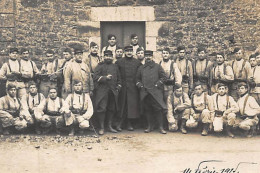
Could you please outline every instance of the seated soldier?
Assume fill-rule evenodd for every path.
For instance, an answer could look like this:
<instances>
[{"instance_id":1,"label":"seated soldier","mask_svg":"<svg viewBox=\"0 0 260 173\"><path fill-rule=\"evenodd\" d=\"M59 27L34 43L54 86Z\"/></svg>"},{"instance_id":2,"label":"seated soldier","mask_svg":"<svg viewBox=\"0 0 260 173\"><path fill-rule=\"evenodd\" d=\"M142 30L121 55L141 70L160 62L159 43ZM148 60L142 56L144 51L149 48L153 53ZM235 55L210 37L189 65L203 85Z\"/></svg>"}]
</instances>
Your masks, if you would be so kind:
<instances>
[{"instance_id":1,"label":"seated soldier","mask_svg":"<svg viewBox=\"0 0 260 173\"><path fill-rule=\"evenodd\" d=\"M42 128L46 122L47 120L46 121L43 117L43 111L45 103L45 98L43 94L39 93L38 92L36 85L36 83L32 81L31 80L28 84L29 89L29 93L23 96L21 100L22 108L22 114L28 117L32 116L34 121L35 129L35 130L38 135L41 134L43 129Z\"/></svg>"},{"instance_id":2,"label":"seated soldier","mask_svg":"<svg viewBox=\"0 0 260 173\"><path fill-rule=\"evenodd\" d=\"M177 131L178 129L178 122L181 121L181 127L180 129L183 134L187 134L187 130L185 129L187 120L188 120L191 113L191 102L187 93L183 92L181 85L177 84L175 86L175 90L168 98L167 105L168 103L168 109L167 118L169 125L169 130L172 131Z\"/></svg>"},{"instance_id":3,"label":"seated soldier","mask_svg":"<svg viewBox=\"0 0 260 173\"><path fill-rule=\"evenodd\" d=\"M33 123L32 118L23 116L20 111L21 109L21 105L20 100L16 97L17 93L17 90L15 85L10 83L10 84L7 85L7 95L0 98L0 122L3 128L3 133L4 135L8 135L11 131L13 127L17 130L19 131L26 128L27 126L27 122L31 124Z\"/></svg>"},{"instance_id":4,"label":"seated soldier","mask_svg":"<svg viewBox=\"0 0 260 173\"><path fill-rule=\"evenodd\" d=\"M66 107L65 102L62 98L58 97L57 96L57 88L50 88L49 92L49 96L50 97L46 98L46 103L45 105L43 119L47 120L46 121L44 125L44 126L46 129L45 133L49 132L53 127L56 128L56 132L59 134L60 133L60 129L66 126L72 125L71 124L73 123L68 124L64 119L65 109L67 106Z\"/></svg>"},{"instance_id":5,"label":"seated soldier","mask_svg":"<svg viewBox=\"0 0 260 173\"><path fill-rule=\"evenodd\" d=\"M260 107L254 98L255 97L249 96L248 91L248 85L244 82L242 82L238 84L238 93L240 97L237 102L238 104L239 110L235 126L237 126L241 129L245 130L246 132L247 137L252 137L253 135L259 120L257 116L260 114Z\"/></svg>"},{"instance_id":6,"label":"seated soldier","mask_svg":"<svg viewBox=\"0 0 260 173\"><path fill-rule=\"evenodd\" d=\"M211 97L207 94L207 90L204 90L203 85L202 83L198 82L193 85L195 85L194 89L194 93L191 98L191 104L194 112L193 117L197 123L197 121L201 121L203 125L203 130L201 135L205 137L208 133L209 127L212 122L213 122L214 114L213 108L211 103ZM187 127L189 127L188 122L187 120Z\"/></svg>"},{"instance_id":7,"label":"seated soldier","mask_svg":"<svg viewBox=\"0 0 260 173\"><path fill-rule=\"evenodd\" d=\"M89 93L84 93L83 90L83 86L82 82L78 80L74 80L74 92L71 94L69 94L65 101L68 107L65 112L66 113L65 120L68 124L67 124L68 126L71 122L72 119L73 121L73 126L77 125L78 125L80 129L79 133L83 134L84 130L85 129L89 128L89 119L92 117L93 113L93 108L92 101L91 101ZM71 129L70 136L74 135L75 132L75 128L73 127Z\"/></svg>"},{"instance_id":8,"label":"seated soldier","mask_svg":"<svg viewBox=\"0 0 260 173\"><path fill-rule=\"evenodd\" d=\"M95 102L97 116L100 124L100 127L99 134L102 135L104 134L104 126L105 118L107 115L108 121L108 129L110 132L117 133L117 130L113 129L112 124L113 117L116 113L118 109L118 93L121 87L121 79L118 67L113 62L113 56L112 51L106 50L108 51L104 51L104 63L98 65L95 70L94 75L94 82L96 91L95 98Z\"/></svg>"},{"instance_id":9,"label":"seated soldier","mask_svg":"<svg viewBox=\"0 0 260 173\"><path fill-rule=\"evenodd\" d=\"M234 126L236 118L236 114L239 110L237 103L236 103L232 97L228 95L228 89L227 85L222 83L218 83L217 86L217 93L211 96L211 98L213 109L215 112L215 114L213 122L214 131L219 132L221 132L223 129L223 123L226 127L226 129L228 136L233 138L234 136L235 135L231 132L231 128Z\"/></svg>"}]
</instances>

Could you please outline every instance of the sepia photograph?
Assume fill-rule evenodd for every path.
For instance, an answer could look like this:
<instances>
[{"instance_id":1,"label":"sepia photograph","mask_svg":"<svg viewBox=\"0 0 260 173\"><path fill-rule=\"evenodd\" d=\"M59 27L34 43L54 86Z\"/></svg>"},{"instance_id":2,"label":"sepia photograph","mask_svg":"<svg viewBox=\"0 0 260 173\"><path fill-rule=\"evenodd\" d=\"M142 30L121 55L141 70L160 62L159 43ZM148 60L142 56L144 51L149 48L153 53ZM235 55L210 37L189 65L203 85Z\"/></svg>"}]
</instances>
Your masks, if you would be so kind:
<instances>
[{"instance_id":1,"label":"sepia photograph","mask_svg":"<svg viewBox=\"0 0 260 173\"><path fill-rule=\"evenodd\" d=\"M260 0L0 0L0 173L180 173L260 173Z\"/></svg>"}]
</instances>

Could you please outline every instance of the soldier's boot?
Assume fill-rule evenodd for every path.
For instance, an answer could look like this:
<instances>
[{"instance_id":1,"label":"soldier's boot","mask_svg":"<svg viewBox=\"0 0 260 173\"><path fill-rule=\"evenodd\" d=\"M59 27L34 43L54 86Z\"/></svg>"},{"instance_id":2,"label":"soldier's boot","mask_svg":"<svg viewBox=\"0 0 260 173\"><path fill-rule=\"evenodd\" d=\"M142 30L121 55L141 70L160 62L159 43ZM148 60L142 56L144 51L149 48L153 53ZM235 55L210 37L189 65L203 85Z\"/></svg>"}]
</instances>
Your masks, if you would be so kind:
<instances>
[{"instance_id":1,"label":"soldier's boot","mask_svg":"<svg viewBox=\"0 0 260 173\"><path fill-rule=\"evenodd\" d=\"M108 112L108 130L113 133L117 133L117 129L116 131L112 126L113 116L113 112Z\"/></svg>"},{"instance_id":2,"label":"soldier's boot","mask_svg":"<svg viewBox=\"0 0 260 173\"><path fill-rule=\"evenodd\" d=\"M75 134L75 129L73 124L69 126L69 134L67 135L71 136L74 136Z\"/></svg>"},{"instance_id":3,"label":"soldier's boot","mask_svg":"<svg viewBox=\"0 0 260 173\"><path fill-rule=\"evenodd\" d=\"M152 127L151 116L150 114L146 114L147 124L147 128L143 131L146 133L148 133L152 131Z\"/></svg>"},{"instance_id":4,"label":"soldier's boot","mask_svg":"<svg viewBox=\"0 0 260 173\"><path fill-rule=\"evenodd\" d=\"M236 137L235 136L231 131L231 126L227 125L226 126L226 131L228 136L232 138Z\"/></svg>"},{"instance_id":5,"label":"soldier's boot","mask_svg":"<svg viewBox=\"0 0 260 173\"><path fill-rule=\"evenodd\" d=\"M134 131L134 128L133 127L130 119L127 119L127 130L130 131Z\"/></svg>"},{"instance_id":6,"label":"soldier's boot","mask_svg":"<svg viewBox=\"0 0 260 173\"><path fill-rule=\"evenodd\" d=\"M207 136L208 135L209 125L211 124L207 123L203 123L203 130L201 134L203 136Z\"/></svg>"},{"instance_id":7,"label":"soldier's boot","mask_svg":"<svg viewBox=\"0 0 260 173\"><path fill-rule=\"evenodd\" d=\"M105 131L104 128L105 114L104 112L101 112L97 113L97 114L100 126L100 130L98 131L99 135L103 135Z\"/></svg>"},{"instance_id":8,"label":"soldier's boot","mask_svg":"<svg viewBox=\"0 0 260 173\"><path fill-rule=\"evenodd\" d=\"M181 125L180 129L183 134L187 134L186 126L186 122L187 120L186 119L182 119L181 121Z\"/></svg>"},{"instance_id":9,"label":"soldier's boot","mask_svg":"<svg viewBox=\"0 0 260 173\"><path fill-rule=\"evenodd\" d=\"M256 126L252 126L248 132L246 136L246 137L250 138L253 137L254 134L256 130Z\"/></svg>"},{"instance_id":10,"label":"soldier's boot","mask_svg":"<svg viewBox=\"0 0 260 173\"><path fill-rule=\"evenodd\" d=\"M158 120L159 127L159 131L161 134L165 134L168 133L164 130L163 125L163 114L160 112L159 111L156 115Z\"/></svg>"},{"instance_id":11,"label":"soldier's boot","mask_svg":"<svg viewBox=\"0 0 260 173\"><path fill-rule=\"evenodd\" d=\"M120 119L120 120L116 126L116 130L119 132L123 131L122 130L122 125L124 121L124 118Z\"/></svg>"}]
</instances>

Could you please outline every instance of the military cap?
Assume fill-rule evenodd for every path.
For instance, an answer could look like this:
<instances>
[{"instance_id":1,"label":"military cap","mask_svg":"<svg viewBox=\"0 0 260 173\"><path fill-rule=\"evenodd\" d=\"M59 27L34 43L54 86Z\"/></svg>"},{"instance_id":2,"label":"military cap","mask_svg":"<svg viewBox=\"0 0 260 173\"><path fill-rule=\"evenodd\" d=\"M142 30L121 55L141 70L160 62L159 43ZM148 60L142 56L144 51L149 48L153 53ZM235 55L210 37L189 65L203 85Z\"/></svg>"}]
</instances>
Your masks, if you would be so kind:
<instances>
[{"instance_id":1,"label":"military cap","mask_svg":"<svg viewBox=\"0 0 260 173\"><path fill-rule=\"evenodd\" d=\"M74 51L75 56L77 54L83 54L83 50L79 48L75 48Z\"/></svg>"},{"instance_id":2,"label":"military cap","mask_svg":"<svg viewBox=\"0 0 260 173\"><path fill-rule=\"evenodd\" d=\"M124 50L126 51L129 50L133 50L133 46L125 46Z\"/></svg>"},{"instance_id":3,"label":"military cap","mask_svg":"<svg viewBox=\"0 0 260 173\"><path fill-rule=\"evenodd\" d=\"M17 48L10 48L9 52L12 53L13 52L17 52L18 53L19 52Z\"/></svg>"},{"instance_id":4,"label":"military cap","mask_svg":"<svg viewBox=\"0 0 260 173\"><path fill-rule=\"evenodd\" d=\"M90 47L98 46L95 42L91 42L90 45Z\"/></svg>"},{"instance_id":5,"label":"military cap","mask_svg":"<svg viewBox=\"0 0 260 173\"><path fill-rule=\"evenodd\" d=\"M62 51L65 52L67 52L71 54L72 54L71 49L70 48L66 48Z\"/></svg>"},{"instance_id":6,"label":"military cap","mask_svg":"<svg viewBox=\"0 0 260 173\"><path fill-rule=\"evenodd\" d=\"M149 50L145 50L144 53L144 55L148 55L153 56L153 51Z\"/></svg>"},{"instance_id":7,"label":"military cap","mask_svg":"<svg viewBox=\"0 0 260 173\"><path fill-rule=\"evenodd\" d=\"M240 47L236 47L233 52L234 53L236 53L242 49Z\"/></svg>"},{"instance_id":8,"label":"military cap","mask_svg":"<svg viewBox=\"0 0 260 173\"><path fill-rule=\"evenodd\" d=\"M136 51L136 53L142 51L143 51L145 50L141 47L138 47Z\"/></svg>"},{"instance_id":9,"label":"military cap","mask_svg":"<svg viewBox=\"0 0 260 173\"><path fill-rule=\"evenodd\" d=\"M36 83L33 81L29 81L28 83L28 87L32 86L30 85L35 85L36 87Z\"/></svg>"},{"instance_id":10,"label":"military cap","mask_svg":"<svg viewBox=\"0 0 260 173\"><path fill-rule=\"evenodd\" d=\"M111 50L105 50L104 53L104 55L111 56L113 56L113 54Z\"/></svg>"},{"instance_id":11,"label":"military cap","mask_svg":"<svg viewBox=\"0 0 260 173\"><path fill-rule=\"evenodd\" d=\"M132 39L139 36L136 35L138 34L131 34L130 38L131 36L131 40Z\"/></svg>"},{"instance_id":12,"label":"military cap","mask_svg":"<svg viewBox=\"0 0 260 173\"><path fill-rule=\"evenodd\" d=\"M179 84L177 82L174 86L175 91L177 89L179 89L183 87Z\"/></svg>"}]
</instances>

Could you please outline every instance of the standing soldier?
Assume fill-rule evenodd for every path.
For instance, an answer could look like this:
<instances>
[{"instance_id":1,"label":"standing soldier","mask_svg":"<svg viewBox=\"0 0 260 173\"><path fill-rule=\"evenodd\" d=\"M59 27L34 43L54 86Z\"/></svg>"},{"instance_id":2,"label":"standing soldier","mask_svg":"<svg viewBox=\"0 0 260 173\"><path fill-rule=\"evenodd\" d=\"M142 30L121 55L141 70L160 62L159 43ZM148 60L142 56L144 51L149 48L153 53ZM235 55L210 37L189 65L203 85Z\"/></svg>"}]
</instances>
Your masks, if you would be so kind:
<instances>
[{"instance_id":1,"label":"standing soldier","mask_svg":"<svg viewBox=\"0 0 260 173\"><path fill-rule=\"evenodd\" d=\"M64 72L64 81L65 91L68 93L72 93L73 91L74 81L77 80L82 81L83 92L85 93L89 93L91 97L92 96L94 87L93 82L90 71L88 67L88 65L83 62L82 63L83 54L83 50L81 49L75 49L74 51L75 59L74 61L68 64Z\"/></svg>"},{"instance_id":2,"label":"standing soldier","mask_svg":"<svg viewBox=\"0 0 260 173\"><path fill-rule=\"evenodd\" d=\"M99 48L98 50L98 46L95 42L91 42L90 45L90 53L83 61L84 63L88 65L88 66L90 70L92 78L93 77L96 66L101 62L102 62L102 60L100 56L99 58L98 52Z\"/></svg>"},{"instance_id":3,"label":"standing soldier","mask_svg":"<svg viewBox=\"0 0 260 173\"><path fill-rule=\"evenodd\" d=\"M193 63L194 83L196 82L200 82L204 91L208 92L209 81L210 71L211 68L213 64L210 60L209 61L206 55L206 50L203 48L198 48L198 59L194 60Z\"/></svg>"},{"instance_id":4,"label":"standing soldier","mask_svg":"<svg viewBox=\"0 0 260 173\"><path fill-rule=\"evenodd\" d=\"M213 109L215 112L214 120L213 121L214 131L215 131L219 132L223 130L223 122L226 127L226 131L229 137L234 137L234 135L231 131L231 128L234 127L236 118L236 114L239 110L237 103L234 101L233 97L229 96L228 93L228 89L227 85L222 83L218 83L217 86L217 93L216 93L210 97L212 97L212 101Z\"/></svg>"},{"instance_id":5,"label":"standing soldier","mask_svg":"<svg viewBox=\"0 0 260 173\"><path fill-rule=\"evenodd\" d=\"M122 83L122 88L119 94L119 109L120 107L119 113L120 121L117 126L117 131L122 131L122 125L125 119L126 119L127 123L127 128L129 131L133 131L134 129L132 125L132 119L134 119L139 118L140 114L139 113L139 96L138 89L136 85L136 75L138 68L141 64L139 60L133 58L133 50L132 46L126 46L124 50L125 50L125 57L121 59L120 59L115 63L118 65L121 77Z\"/></svg>"},{"instance_id":6,"label":"standing soldier","mask_svg":"<svg viewBox=\"0 0 260 173\"><path fill-rule=\"evenodd\" d=\"M201 134L203 136L207 136L208 134L210 124L213 122L214 116L214 112L212 103L211 98L203 88L202 86L205 85L198 82L194 84L194 93L191 97L191 105L193 109L194 112L193 117L196 121L201 121L203 126L203 130Z\"/></svg>"},{"instance_id":7,"label":"standing soldier","mask_svg":"<svg viewBox=\"0 0 260 173\"><path fill-rule=\"evenodd\" d=\"M169 130L172 131L177 131L179 122L181 123L181 125L180 129L183 134L187 134L186 125L186 123L190 116L191 112L191 102L187 93L183 92L182 86L177 84L176 86L175 84L175 90L168 98L167 104L168 110L167 118L169 126Z\"/></svg>"},{"instance_id":8,"label":"standing soldier","mask_svg":"<svg viewBox=\"0 0 260 173\"><path fill-rule=\"evenodd\" d=\"M168 96L172 94L174 85L177 84L181 85L182 77L180 70L178 68L177 64L172 60L170 60L170 49L168 48L164 48L162 51L162 56L163 60L159 63L162 67L166 74L166 79L164 87L164 100L166 104L168 97Z\"/></svg>"},{"instance_id":9,"label":"standing soldier","mask_svg":"<svg viewBox=\"0 0 260 173\"><path fill-rule=\"evenodd\" d=\"M62 98L65 99L67 98L65 97L67 97L69 93L65 90L64 81L64 73L69 63L70 64L73 60L72 53L70 48L65 48L63 51L63 56L65 59L65 60L61 68L62 69L61 72L62 74L59 75L62 81Z\"/></svg>"},{"instance_id":10,"label":"standing soldier","mask_svg":"<svg viewBox=\"0 0 260 173\"><path fill-rule=\"evenodd\" d=\"M238 84L238 92L240 96L237 103L238 103L239 111L236 121L236 125L240 128L246 131L247 138L248 137L252 137L255 131L259 120L257 116L260 114L260 107L254 98L248 94L248 87L247 83L243 82L242 82Z\"/></svg>"},{"instance_id":11,"label":"standing soldier","mask_svg":"<svg viewBox=\"0 0 260 173\"><path fill-rule=\"evenodd\" d=\"M116 60L114 61L118 61L117 60L122 58L123 56L123 52L124 54L123 49L123 48L118 46L116 49L115 55L116 53L115 57L116 55Z\"/></svg>"},{"instance_id":12,"label":"standing soldier","mask_svg":"<svg viewBox=\"0 0 260 173\"><path fill-rule=\"evenodd\" d=\"M36 85L36 83L32 81L31 80L28 84L29 89L29 93L24 95L21 100L22 108L23 115L24 115L27 117L33 117L35 128L35 130L38 135L41 134L43 129L41 128L44 128L46 123L48 123L48 120L44 119L43 116L43 112L45 104L45 98L43 94L39 93L38 92Z\"/></svg>"},{"instance_id":13,"label":"standing soldier","mask_svg":"<svg viewBox=\"0 0 260 173\"><path fill-rule=\"evenodd\" d=\"M230 94L234 99L236 102L238 99L238 95L237 91L239 82L244 82L249 83L251 78L252 78L252 70L249 62L248 62L244 59L243 58L244 55L242 49L240 48L235 48L234 50L235 56L235 60L231 62L231 66L233 70L234 76L234 82L232 82Z\"/></svg>"},{"instance_id":14,"label":"standing soldier","mask_svg":"<svg viewBox=\"0 0 260 173\"><path fill-rule=\"evenodd\" d=\"M65 119L66 125L72 125L71 132L70 130L69 136L73 136L75 132L75 126L79 127L79 133L82 134L84 133L84 129L90 128L89 127L89 119L92 117L93 113L93 108L92 101L91 101L89 93L85 93L83 92L84 90L83 86L82 81L76 80L73 81L74 92L71 94L69 94L65 101L68 107L65 111Z\"/></svg>"},{"instance_id":15,"label":"standing soldier","mask_svg":"<svg viewBox=\"0 0 260 173\"><path fill-rule=\"evenodd\" d=\"M105 46L102 50L102 54L101 54L103 58L104 56L104 51L108 50L112 51L114 60L116 59L115 56L116 48L117 50L117 45L116 45L117 43L116 36L112 34L109 34L108 37L108 46Z\"/></svg>"},{"instance_id":16,"label":"standing soldier","mask_svg":"<svg viewBox=\"0 0 260 173\"><path fill-rule=\"evenodd\" d=\"M224 53L220 52L216 54L216 64L211 70L210 74L210 78L211 94L213 94L217 92L217 83L223 83L227 85L227 86L234 80L234 76L232 68L227 64L225 62Z\"/></svg>"},{"instance_id":17,"label":"standing soldier","mask_svg":"<svg viewBox=\"0 0 260 173\"><path fill-rule=\"evenodd\" d=\"M108 129L110 132L117 133L117 130L113 129L112 124L113 118L116 113L117 113L118 107L118 93L121 87L121 82L119 70L117 66L113 62L113 56L112 51L108 50L104 52L104 63L98 65L95 71L94 76L95 90L96 88L95 100L97 116L99 120L100 126L99 134L102 135L104 134L104 123L106 115L108 119Z\"/></svg>"},{"instance_id":18,"label":"standing soldier","mask_svg":"<svg viewBox=\"0 0 260 173\"><path fill-rule=\"evenodd\" d=\"M139 47L136 52L136 56L137 58L141 63L143 66L145 64L144 55L144 49Z\"/></svg>"},{"instance_id":19,"label":"standing soldier","mask_svg":"<svg viewBox=\"0 0 260 173\"><path fill-rule=\"evenodd\" d=\"M259 105L260 105L260 74L259 76L260 72L260 53L257 52L256 54L250 56L250 58L249 58L252 70L253 75L253 79L252 79L254 84L252 85L251 86L251 94L256 100Z\"/></svg>"},{"instance_id":20,"label":"standing soldier","mask_svg":"<svg viewBox=\"0 0 260 173\"><path fill-rule=\"evenodd\" d=\"M22 79L25 84L25 87L28 92L28 82L33 80L34 82L36 79L36 77L39 73L39 71L34 61L30 60L29 57L29 49L23 48L21 50L21 61L20 59L21 71Z\"/></svg>"},{"instance_id":21,"label":"standing soldier","mask_svg":"<svg viewBox=\"0 0 260 173\"><path fill-rule=\"evenodd\" d=\"M144 48L138 44L138 38L137 34L131 34L130 39L131 37L131 41L130 46L134 47L133 48L133 53L135 59L136 57L137 49L140 48Z\"/></svg>"},{"instance_id":22,"label":"standing soldier","mask_svg":"<svg viewBox=\"0 0 260 173\"><path fill-rule=\"evenodd\" d=\"M68 106L66 106L64 99L61 98L57 96L57 89L55 88L50 88L49 92L49 96L50 97L46 98L46 103L44 108L44 112L43 119L47 120L46 121L45 126L46 130L45 132L47 133L54 128L58 134L60 133L60 129L66 126L67 124L65 121L64 117L65 115L65 111Z\"/></svg>"},{"instance_id":23,"label":"standing soldier","mask_svg":"<svg viewBox=\"0 0 260 173\"><path fill-rule=\"evenodd\" d=\"M136 86L140 89L141 101L144 107L144 115L146 116L148 125L147 129L143 132L148 133L152 131L152 115L156 116L158 121L159 127L159 132L162 134L166 134L166 132L163 128L163 113L167 110L166 105L163 99L163 85L166 79L166 76L164 71L160 65L155 63L153 60L153 51L151 51L147 50L146 52L145 50L145 64L141 66L138 68L137 77L136 76L137 80Z\"/></svg>"},{"instance_id":24,"label":"standing soldier","mask_svg":"<svg viewBox=\"0 0 260 173\"><path fill-rule=\"evenodd\" d=\"M3 80L7 80L6 85L6 86L10 83L15 85L17 88L17 92L18 98L22 99L22 96L26 94L26 91L24 82L22 80L21 67L20 63L17 59L18 49L16 48L10 48L9 59L2 67L0 71L0 79Z\"/></svg>"},{"instance_id":25,"label":"standing soldier","mask_svg":"<svg viewBox=\"0 0 260 173\"><path fill-rule=\"evenodd\" d=\"M46 60L42 61L45 63L42 66L40 75L40 85L39 90L40 88L40 93L41 93L46 97L48 97L48 93L50 88L57 88L57 73L56 73L58 66L57 61L55 61L54 55L54 51L52 50L47 50L46 53Z\"/></svg>"},{"instance_id":26,"label":"standing soldier","mask_svg":"<svg viewBox=\"0 0 260 173\"><path fill-rule=\"evenodd\" d=\"M15 85L11 83L10 82L7 86L7 95L0 98L0 115L1 125L3 128L3 133L4 135L8 135L11 131L13 126L16 130L21 130L26 128L27 127L27 123L29 124L33 124L33 121L31 116L26 116L22 114L21 109L21 105L20 100L16 95L17 90Z\"/></svg>"},{"instance_id":27,"label":"standing soldier","mask_svg":"<svg viewBox=\"0 0 260 173\"><path fill-rule=\"evenodd\" d=\"M176 63L182 75L182 84L183 92L190 94L192 92L193 86L193 73L192 64L185 56L185 48L184 46L180 46L177 48L178 54L179 52L179 56L176 60Z\"/></svg>"}]
</instances>

